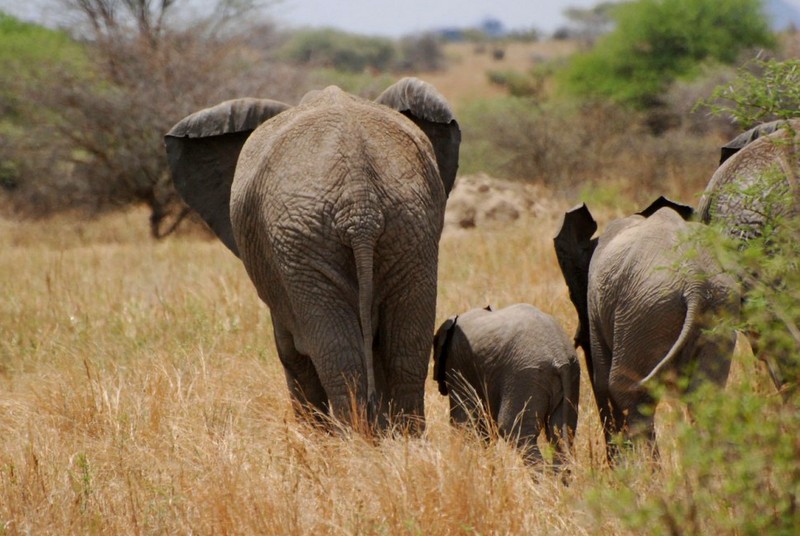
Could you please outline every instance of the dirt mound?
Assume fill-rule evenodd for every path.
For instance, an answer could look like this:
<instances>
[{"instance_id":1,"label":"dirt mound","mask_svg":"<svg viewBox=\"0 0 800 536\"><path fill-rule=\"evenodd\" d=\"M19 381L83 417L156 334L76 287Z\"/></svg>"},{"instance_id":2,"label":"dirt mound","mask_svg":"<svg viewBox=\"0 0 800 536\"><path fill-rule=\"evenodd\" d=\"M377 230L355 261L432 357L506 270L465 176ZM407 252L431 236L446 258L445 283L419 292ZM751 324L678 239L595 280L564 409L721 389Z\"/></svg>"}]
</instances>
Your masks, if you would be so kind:
<instances>
[{"instance_id":1,"label":"dirt mound","mask_svg":"<svg viewBox=\"0 0 800 536\"><path fill-rule=\"evenodd\" d=\"M499 228L519 220L534 216L546 210L546 202L540 187L535 185L493 178L484 174L458 177L454 188L449 197L445 217L445 230L485 227Z\"/></svg>"}]
</instances>

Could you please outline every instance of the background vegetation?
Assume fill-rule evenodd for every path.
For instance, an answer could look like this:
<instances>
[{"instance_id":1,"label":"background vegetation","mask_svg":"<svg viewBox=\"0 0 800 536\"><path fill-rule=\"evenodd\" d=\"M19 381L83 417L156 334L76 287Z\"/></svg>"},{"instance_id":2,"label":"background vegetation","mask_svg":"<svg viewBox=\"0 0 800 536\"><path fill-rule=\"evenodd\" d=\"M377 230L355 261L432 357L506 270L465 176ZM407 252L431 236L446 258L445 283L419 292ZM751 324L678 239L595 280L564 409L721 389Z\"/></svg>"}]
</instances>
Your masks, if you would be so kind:
<instances>
[{"instance_id":1,"label":"background vegetation","mask_svg":"<svg viewBox=\"0 0 800 536\"><path fill-rule=\"evenodd\" d=\"M567 88L579 95L601 97L643 108L660 104L661 96L670 84L677 79L693 76L705 61L735 64L743 51L753 47L771 47L776 42L761 11L763 3L759 0L734 0L721 3L714 0L640 0L615 5L608 11L616 29L600 38L592 49L575 57L563 74L563 81Z\"/></svg>"},{"instance_id":2,"label":"background vegetation","mask_svg":"<svg viewBox=\"0 0 800 536\"><path fill-rule=\"evenodd\" d=\"M72 28L56 32L4 16L0 20L0 315L0 534L200 533L317 534L796 534L800 528L800 455L798 398L783 401L741 335L727 389L697 392L691 421L684 416L685 402L668 394L656 412L661 460L657 463L635 449L613 470L606 464L601 429L584 369L577 442L567 486L548 474L531 474L503 440L484 447L473 435L449 427L446 403L431 380L426 392L428 428L423 439L390 438L375 445L358 436L325 436L294 421L268 318L239 262L218 242L195 230L168 180L161 141L164 132L183 115L228 98L251 95L296 102L307 89L331 83L372 98L397 77L411 73L431 82L454 104L463 132L461 175L484 173L535 187L538 201L528 214L500 229L447 230L442 238L437 321L477 305L529 302L556 316L569 333L577 322L551 246L564 210L585 200L601 224L639 209L661 194L693 205L716 167L721 143L758 121L797 115L798 35L769 33L754 1L642 0L572 13L586 24L581 31L550 40L534 32L498 40L471 30L457 43L428 34L390 42L329 31L287 32L255 17L251 1L223 1L203 20L188 16L173 2L63 0L77 10ZM785 341L788 362L799 363L794 336L799 320L797 227L784 223L744 250L713 235L712 242L729 271L770 284L753 287L740 329L754 328ZM786 312L783 323L758 313L778 308ZM182 233L153 241L176 226Z\"/></svg>"}]
</instances>

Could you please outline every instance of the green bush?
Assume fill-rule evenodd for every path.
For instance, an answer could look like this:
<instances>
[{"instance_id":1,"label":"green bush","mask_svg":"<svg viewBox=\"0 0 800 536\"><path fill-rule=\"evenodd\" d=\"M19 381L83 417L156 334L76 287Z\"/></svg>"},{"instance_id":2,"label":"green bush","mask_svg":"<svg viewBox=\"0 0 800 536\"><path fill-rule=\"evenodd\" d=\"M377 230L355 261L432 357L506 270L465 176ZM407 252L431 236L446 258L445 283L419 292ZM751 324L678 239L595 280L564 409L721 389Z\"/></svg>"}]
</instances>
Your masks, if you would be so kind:
<instances>
[{"instance_id":1,"label":"green bush","mask_svg":"<svg viewBox=\"0 0 800 536\"><path fill-rule=\"evenodd\" d=\"M344 71L328 68L322 69L315 69L310 77L312 87L325 87L329 85L335 85L347 92L372 100L376 98L389 86L396 82L397 78L387 73L381 74L377 76L369 73Z\"/></svg>"},{"instance_id":2,"label":"green bush","mask_svg":"<svg viewBox=\"0 0 800 536\"><path fill-rule=\"evenodd\" d=\"M689 397L692 409L692 422L675 419L669 425L676 449L668 470L653 469L641 463L622 464L601 484L588 493L590 508L598 519L615 519L628 531L653 535L690 534L793 535L800 526L800 513L797 508L800 497L800 444L797 440L797 431L800 426L800 408L795 404L783 405L778 397L770 397L756 391L746 377L744 382L729 387L723 392L709 386L700 389Z\"/></svg>"},{"instance_id":3,"label":"green bush","mask_svg":"<svg viewBox=\"0 0 800 536\"><path fill-rule=\"evenodd\" d=\"M31 23L23 22L0 11L0 65L3 69L0 71L4 84L8 84L21 77L27 79L45 74L47 70L52 69L58 66L76 71L87 66L87 60L84 47L72 39L66 32L48 29Z\"/></svg>"},{"instance_id":4,"label":"green bush","mask_svg":"<svg viewBox=\"0 0 800 536\"><path fill-rule=\"evenodd\" d=\"M674 80L683 77L691 77L704 62L710 61L730 64L736 61L742 51L755 46L771 47L776 43L762 11L762 0L731 0L724 2L713 0L638 0L619 4L610 12L616 23L615 29L600 39L592 50L575 56L568 67L560 75L560 84L575 95L608 98L618 102L644 108L658 104L661 95Z\"/></svg>"},{"instance_id":5,"label":"green bush","mask_svg":"<svg viewBox=\"0 0 800 536\"><path fill-rule=\"evenodd\" d=\"M676 129L659 136L652 135L646 125L644 116L619 106L605 102L538 101L530 98L506 97L481 101L473 101L459 110L458 117L462 126L463 138L459 169L462 174L481 172L504 178L537 182L573 194L588 184L612 183L627 195L641 202L649 201L653 194L660 195L668 191L691 195L704 187L716 161L707 155L716 150L716 142L710 138L683 130Z\"/></svg>"},{"instance_id":6,"label":"green bush","mask_svg":"<svg viewBox=\"0 0 800 536\"><path fill-rule=\"evenodd\" d=\"M490 82L496 85L505 87L510 95L516 97L538 97L542 95L544 83L544 76L538 76L535 72L525 73L512 70L500 71L493 70L488 72L487 76Z\"/></svg>"},{"instance_id":7,"label":"green bush","mask_svg":"<svg viewBox=\"0 0 800 536\"><path fill-rule=\"evenodd\" d=\"M300 64L352 72L361 72L368 68L380 71L388 70L397 56L394 44L390 39L357 35L332 29L297 31L283 46L278 55L284 59Z\"/></svg>"},{"instance_id":8,"label":"green bush","mask_svg":"<svg viewBox=\"0 0 800 536\"><path fill-rule=\"evenodd\" d=\"M796 388L800 375L800 251L800 224L797 220L800 198L796 183L796 176L800 163L796 157L796 144L789 148L789 154L795 155L788 164L793 168L788 170L777 162L754 182L736 181L719 194L741 200L739 204L763 218L764 226L749 231L747 242L738 241L719 251L719 256L728 270L736 274L745 288L744 314L747 329L759 335L759 347L769 350L769 357L784 379ZM717 88L701 105L708 106L714 114L727 116L746 128L766 120L793 118L800 114L800 61L757 60L740 69L734 81ZM797 132L790 132L789 140L795 139Z\"/></svg>"},{"instance_id":9,"label":"green bush","mask_svg":"<svg viewBox=\"0 0 800 536\"><path fill-rule=\"evenodd\" d=\"M710 109L712 114L726 116L746 129L759 123L777 119L788 119L800 115L800 60L790 60L780 61L772 59L767 60L756 58L737 70L737 77L729 83L716 87L709 97L700 101L697 106Z\"/></svg>"},{"instance_id":10,"label":"green bush","mask_svg":"<svg viewBox=\"0 0 800 536\"><path fill-rule=\"evenodd\" d=\"M734 275L742 282L743 296L741 319L720 319L720 327L733 326L748 334L758 333L757 345L768 348L784 376L795 387L778 396L773 386L764 382L763 366L750 351L739 351L734 360L734 374L724 391L705 386L683 399L691 408L691 422L675 418L665 424L673 441L665 459L669 468L658 470L657 486L642 484L654 471L639 464L622 465L590 493L589 505L596 516L606 522L610 519L633 532L653 534L697 534L792 535L800 531L800 396L796 390L800 369L800 224L792 211L797 207L797 192L789 178L777 166L746 186L732 185L724 194L739 196L744 204L754 203L766 222L746 242L727 236L726 227L708 226L689 237L714 253L725 271ZM744 69L738 79L715 90L714 96L725 95L725 101L716 103L714 112L725 113L749 126L759 118L790 117L796 114L795 62L767 62L761 78Z\"/></svg>"},{"instance_id":11,"label":"green bush","mask_svg":"<svg viewBox=\"0 0 800 536\"><path fill-rule=\"evenodd\" d=\"M65 32L53 30L22 21L0 12L0 118L3 123L0 127L0 135L13 139L17 139L44 110L28 105L29 100L24 97L31 92L31 86L55 72L67 72L76 74L86 69L88 64L85 48L70 38Z\"/></svg>"}]
</instances>

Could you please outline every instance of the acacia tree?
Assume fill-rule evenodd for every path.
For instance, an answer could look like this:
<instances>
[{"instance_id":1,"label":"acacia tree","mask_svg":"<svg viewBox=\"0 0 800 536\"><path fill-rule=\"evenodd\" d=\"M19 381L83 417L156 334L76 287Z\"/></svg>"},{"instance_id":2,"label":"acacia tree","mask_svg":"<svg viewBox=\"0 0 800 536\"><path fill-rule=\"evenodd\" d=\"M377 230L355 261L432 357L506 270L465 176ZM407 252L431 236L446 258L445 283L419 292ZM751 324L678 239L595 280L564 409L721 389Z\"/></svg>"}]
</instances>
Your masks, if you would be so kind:
<instances>
[{"instance_id":1,"label":"acacia tree","mask_svg":"<svg viewBox=\"0 0 800 536\"><path fill-rule=\"evenodd\" d=\"M49 110L46 121L31 131L40 141L43 136L62 148L60 155L67 162L57 166L58 173L33 169L23 180L41 201L43 191L58 194L43 206L52 209L71 207L98 209L144 203L151 209L151 232L157 238L169 233L189 213L172 186L163 149L163 135L177 120L198 109L234 97L268 95L273 98L293 100L305 85L301 71L277 64L269 57L279 33L271 25L246 23L258 6L251 0L219 0L211 13L199 19L187 16L187 3L176 0L56 0L70 9L72 33L84 42L88 63L87 69L54 71L27 92L34 106Z\"/></svg>"},{"instance_id":2,"label":"acacia tree","mask_svg":"<svg viewBox=\"0 0 800 536\"><path fill-rule=\"evenodd\" d=\"M712 61L728 64L734 63L743 51L753 47L772 47L775 41L763 12L762 0L636 0L615 5L609 12L615 23L615 29L599 39L593 49L574 58L568 68L561 74L560 81L567 89L580 96L605 98L642 108L660 104L660 96L675 79L692 75L703 62Z\"/></svg>"}]
</instances>

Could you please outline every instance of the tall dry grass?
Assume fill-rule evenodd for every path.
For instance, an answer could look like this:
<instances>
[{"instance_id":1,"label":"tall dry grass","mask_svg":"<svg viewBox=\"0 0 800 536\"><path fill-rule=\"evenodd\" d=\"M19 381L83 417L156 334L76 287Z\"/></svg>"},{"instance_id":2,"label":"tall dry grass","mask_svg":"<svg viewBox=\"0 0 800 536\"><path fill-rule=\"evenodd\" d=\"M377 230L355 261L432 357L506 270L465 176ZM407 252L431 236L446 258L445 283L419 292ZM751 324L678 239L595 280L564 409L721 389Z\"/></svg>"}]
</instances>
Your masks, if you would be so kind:
<instances>
[{"instance_id":1,"label":"tall dry grass","mask_svg":"<svg viewBox=\"0 0 800 536\"><path fill-rule=\"evenodd\" d=\"M155 242L148 239L145 211L133 211L84 223L63 218L34 224L0 221L0 534L622 534L626 529L589 501L593 489L611 482L590 387L584 373L575 458L568 487L551 475L532 476L513 449L501 442L485 447L470 434L454 430L447 423L447 403L429 380L426 396L428 427L423 439L393 438L373 444L358 436L328 436L295 421L273 343L268 309L260 303L241 265L220 243L190 236ZM576 319L551 247L563 206L557 210L501 231L475 230L444 235L441 246L438 320L477 305L529 302L556 316L571 334ZM640 469L635 492L645 494L661 485L660 475L674 468L668 432L663 435L661 468L638 456L629 462ZM667 403L666 414L679 413Z\"/></svg>"}]
</instances>

